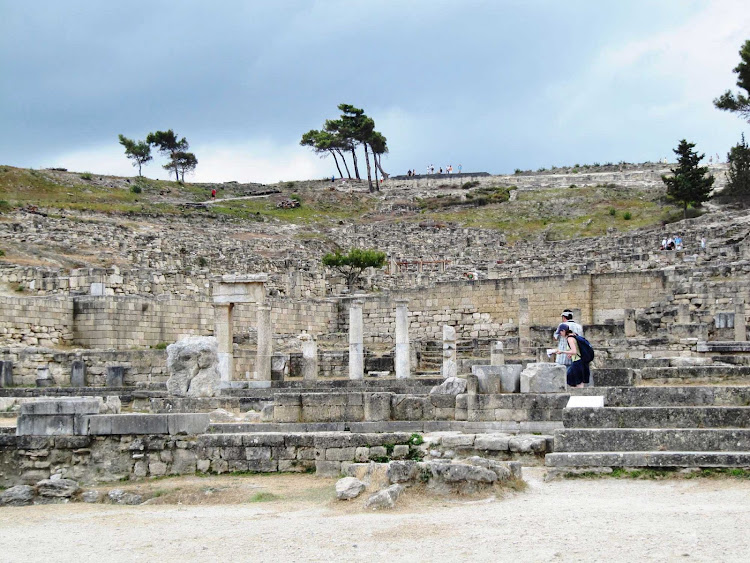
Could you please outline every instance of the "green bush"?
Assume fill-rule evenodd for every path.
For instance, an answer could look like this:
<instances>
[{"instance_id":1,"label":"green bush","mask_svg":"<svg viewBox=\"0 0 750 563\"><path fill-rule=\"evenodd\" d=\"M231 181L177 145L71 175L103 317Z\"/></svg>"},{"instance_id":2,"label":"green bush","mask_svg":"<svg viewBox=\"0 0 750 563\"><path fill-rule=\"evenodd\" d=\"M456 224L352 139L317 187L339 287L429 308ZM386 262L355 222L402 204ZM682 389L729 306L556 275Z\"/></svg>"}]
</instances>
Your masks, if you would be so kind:
<instances>
[{"instance_id":1,"label":"green bush","mask_svg":"<svg viewBox=\"0 0 750 563\"><path fill-rule=\"evenodd\" d=\"M206 267L208 265L208 261L204 256L203 258L202 256L198 258L198 266L202 268Z\"/></svg>"},{"instance_id":2,"label":"green bush","mask_svg":"<svg viewBox=\"0 0 750 563\"><path fill-rule=\"evenodd\" d=\"M290 195L290 199L299 202L300 204L302 203L302 199L300 195L295 193Z\"/></svg>"},{"instance_id":3,"label":"green bush","mask_svg":"<svg viewBox=\"0 0 750 563\"><path fill-rule=\"evenodd\" d=\"M460 187L463 189L470 189L474 187L476 187L480 185L480 181L470 181L465 183Z\"/></svg>"},{"instance_id":4,"label":"green bush","mask_svg":"<svg viewBox=\"0 0 750 563\"><path fill-rule=\"evenodd\" d=\"M160 350L165 350L167 347L169 345L165 342L158 342L154 347L155 349Z\"/></svg>"},{"instance_id":5,"label":"green bush","mask_svg":"<svg viewBox=\"0 0 750 563\"><path fill-rule=\"evenodd\" d=\"M609 215L613 217L615 217L617 212L616 213L616 209L612 208L610 208L609 211Z\"/></svg>"},{"instance_id":6,"label":"green bush","mask_svg":"<svg viewBox=\"0 0 750 563\"><path fill-rule=\"evenodd\" d=\"M0 256L5 256L5 254L4 250L0 249Z\"/></svg>"},{"instance_id":7,"label":"green bush","mask_svg":"<svg viewBox=\"0 0 750 563\"><path fill-rule=\"evenodd\" d=\"M133 193L138 194L142 193L142 190L141 186L137 185L133 185L132 187L131 185L130 191Z\"/></svg>"},{"instance_id":8,"label":"green bush","mask_svg":"<svg viewBox=\"0 0 750 563\"><path fill-rule=\"evenodd\" d=\"M92 180L93 178L92 174L89 172L85 172L80 175L80 179L87 180Z\"/></svg>"},{"instance_id":9,"label":"green bush","mask_svg":"<svg viewBox=\"0 0 750 563\"><path fill-rule=\"evenodd\" d=\"M632 217L631 213L628 211L623 214L623 219L626 220L630 220Z\"/></svg>"}]
</instances>

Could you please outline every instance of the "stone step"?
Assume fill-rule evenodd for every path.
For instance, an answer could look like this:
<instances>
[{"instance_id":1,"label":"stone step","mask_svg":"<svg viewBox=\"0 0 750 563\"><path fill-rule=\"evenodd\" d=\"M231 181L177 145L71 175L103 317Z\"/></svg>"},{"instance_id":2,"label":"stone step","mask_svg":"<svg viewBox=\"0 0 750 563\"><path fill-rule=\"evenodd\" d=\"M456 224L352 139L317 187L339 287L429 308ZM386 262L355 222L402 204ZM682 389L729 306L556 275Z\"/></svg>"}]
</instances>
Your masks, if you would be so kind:
<instances>
[{"instance_id":1,"label":"stone step","mask_svg":"<svg viewBox=\"0 0 750 563\"><path fill-rule=\"evenodd\" d=\"M554 452L635 451L750 451L750 429L662 429L643 428L613 429L562 429L554 432Z\"/></svg>"},{"instance_id":2,"label":"stone step","mask_svg":"<svg viewBox=\"0 0 750 563\"><path fill-rule=\"evenodd\" d=\"M614 407L677 406L750 406L750 386L666 386L660 387L652 386L650 387L617 387L571 390L571 394L596 395L605 395L605 405Z\"/></svg>"},{"instance_id":3,"label":"stone step","mask_svg":"<svg viewBox=\"0 0 750 563\"><path fill-rule=\"evenodd\" d=\"M563 423L565 428L750 428L750 407L605 407L603 408L575 408L563 410Z\"/></svg>"},{"instance_id":4,"label":"stone step","mask_svg":"<svg viewBox=\"0 0 750 563\"><path fill-rule=\"evenodd\" d=\"M566 452L547 454L545 458L545 465L552 468L611 467L645 467L660 468L683 467L750 467L750 451L720 452L683 452L647 451L634 451L632 452Z\"/></svg>"},{"instance_id":5,"label":"stone step","mask_svg":"<svg viewBox=\"0 0 750 563\"><path fill-rule=\"evenodd\" d=\"M647 367L640 370L641 379L645 382L660 383L692 382L699 383L725 383L730 382L741 383L750 383L750 366L721 366L709 365L707 366L663 367Z\"/></svg>"}]
</instances>

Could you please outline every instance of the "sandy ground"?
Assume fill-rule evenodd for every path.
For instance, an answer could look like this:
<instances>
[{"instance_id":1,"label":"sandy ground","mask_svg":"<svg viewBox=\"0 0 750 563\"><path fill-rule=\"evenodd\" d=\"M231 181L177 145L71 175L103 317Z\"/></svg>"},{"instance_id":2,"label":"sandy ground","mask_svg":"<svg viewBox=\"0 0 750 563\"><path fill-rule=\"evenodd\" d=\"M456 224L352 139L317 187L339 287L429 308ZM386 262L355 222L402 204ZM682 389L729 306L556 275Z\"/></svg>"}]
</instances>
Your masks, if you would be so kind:
<instances>
[{"instance_id":1,"label":"sandy ground","mask_svg":"<svg viewBox=\"0 0 750 563\"><path fill-rule=\"evenodd\" d=\"M542 469L525 469L528 490L490 499L437 499L407 492L396 511L366 512L358 501L346 503L333 500L333 480L304 475L169 479L148 484L152 492L159 486L160 496L150 502L198 502L218 502L243 504L152 504L132 507L78 504L0 508L0 560L16 562L49 560L82 563L92 561L325 561L378 560L419 561L440 559L466 561L748 561L750 550L750 482L730 479L653 480L595 479L542 482Z\"/></svg>"}]
</instances>

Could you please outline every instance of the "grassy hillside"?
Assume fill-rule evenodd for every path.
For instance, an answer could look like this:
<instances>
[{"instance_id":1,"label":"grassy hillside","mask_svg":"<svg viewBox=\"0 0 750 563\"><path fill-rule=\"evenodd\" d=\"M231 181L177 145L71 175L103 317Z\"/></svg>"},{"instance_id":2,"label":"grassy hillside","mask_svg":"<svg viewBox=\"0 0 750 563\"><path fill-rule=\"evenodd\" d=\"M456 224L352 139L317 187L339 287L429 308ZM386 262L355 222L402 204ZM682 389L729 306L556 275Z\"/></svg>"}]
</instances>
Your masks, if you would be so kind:
<instances>
[{"instance_id":1,"label":"grassy hillside","mask_svg":"<svg viewBox=\"0 0 750 563\"><path fill-rule=\"evenodd\" d=\"M257 184L195 184L146 179L94 175L87 173L47 170L32 170L0 165L0 211L32 205L51 213L63 213L67 210L74 210L128 215L199 216L209 220L262 221L328 226L343 222L379 220L402 221L429 221L502 231L508 243L546 232L548 240L602 235L612 228L622 232L681 218L680 209L665 202L664 189L628 189L614 185L531 190L515 190L513 186L478 187L422 198L412 197L395 202L385 186L380 194L369 194L364 184L349 184L347 189L336 188L328 181L287 182L268 186ZM292 209L279 209L276 203L291 197L301 200L302 206ZM210 201L211 188L217 188L217 201Z\"/></svg>"}]
</instances>

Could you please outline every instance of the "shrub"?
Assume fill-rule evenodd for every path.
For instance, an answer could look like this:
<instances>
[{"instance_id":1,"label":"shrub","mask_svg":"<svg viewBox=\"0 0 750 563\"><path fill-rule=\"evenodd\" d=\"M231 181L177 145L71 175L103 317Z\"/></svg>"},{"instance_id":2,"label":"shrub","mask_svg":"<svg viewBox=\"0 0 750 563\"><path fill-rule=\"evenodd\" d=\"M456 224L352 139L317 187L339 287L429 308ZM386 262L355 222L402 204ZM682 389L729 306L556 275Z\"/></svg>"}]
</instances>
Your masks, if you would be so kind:
<instances>
[{"instance_id":1,"label":"shrub","mask_svg":"<svg viewBox=\"0 0 750 563\"><path fill-rule=\"evenodd\" d=\"M0 200L0 212L5 211L7 211L11 209L11 207L8 201L4 200Z\"/></svg>"},{"instance_id":2,"label":"shrub","mask_svg":"<svg viewBox=\"0 0 750 563\"><path fill-rule=\"evenodd\" d=\"M465 183L460 187L463 189L470 189L472 188L480 185L480 181L470 181Z\"/></svg>"},{"instance_id":3,"label":"shrub","mask_svg":"<svg viewBox=\"0 0 750 563\"><path fill-rule=\"evenodd\" d=\"M4 250L0 249L0 256L5 256L5 254Z\"/></svg>"},{"instance_id":4,"label":"shrub","mask_svg":"<svg viewBox=\"0 0 750 563\"><path fill-rule=\"evenodd\" d=\"M208 265L208 261L204 256L203 258L202 256L198 258L198 266L202 268L206 267Z\"/></svg>"},{"instance_id":5,"label":"shrub","mask_svg":"<svg viewBox=\"0 0 750 563\"><path fill-rule=\"evenodd\" d=\"M138 185L133 185L132 187L131 185L130 191L133 193L138 194L142 193L142 188Z\"/></svg>"},{"instance_id":6,"label":"shrub","mask_svg":"<svg viewBox=\"0 0 750 563\"><path fill-rule=\"evenodd\" d=\"M158 342L154 347L155 349L160 350L165 350L167 347L169 345L165 342Z\"/></svg>"},{"instance_id":7,"label":"shrub","mask_svg":"<svg viewBox=\"0 0 750 563\"><path fill-rule=\"evenodd\" d=\"M613 217L615 217L617 212L616 211L614 208L610 208L609 211L609 215Z\"/></svg>"},{"instance_id":8,"label":"shrub","mask_svg":"<svg viewBox=\"0 0 750 563\"><path fill-rule=\"evenodd\" d=\"M628 211L623 214L623 219L626 220L630 220L632 217L631 213Z\"/></svg>"},{"instance_id":9,"label":"shrub","mask_svg":"<svg viewBox=\"0 0 750 563\"><path fill-rule=\"evenodd\" d=\"M286 182L285 187L288 189L293 189L295 186L296 185L294 181L288 181L290 182Z\"/></svg>"},{"instance_id":10,"label":"shrub","mask_svg":"<svg viewBox=\"0 0 750 563\"><path fill-rule=\"evenodd\" d=\"M80 175L80 177L81 179L86 180L92 180L93 178L92 174L89 172L85 172Z\"/></svg>"},{"instance_id":11,"label":"shrub","mask_svg":"<svg viewBox=\"0 0 750 563\"><path fill-rule=\"evenodd\" d=\"M300 195L295 193L290 195L290 199L299 202L300 204L302 203L302 199Z\"/></svg>"},{"instance_id":12,"label":"shrub","mask_svg":"<svg viewBox=\"0 0 750 563\"><path fill-rule=\"evenodd\" d=\"M523 171L520 169L516 168L513 173L517 175L522 173Z\"/></svg>"}]
</instances>

